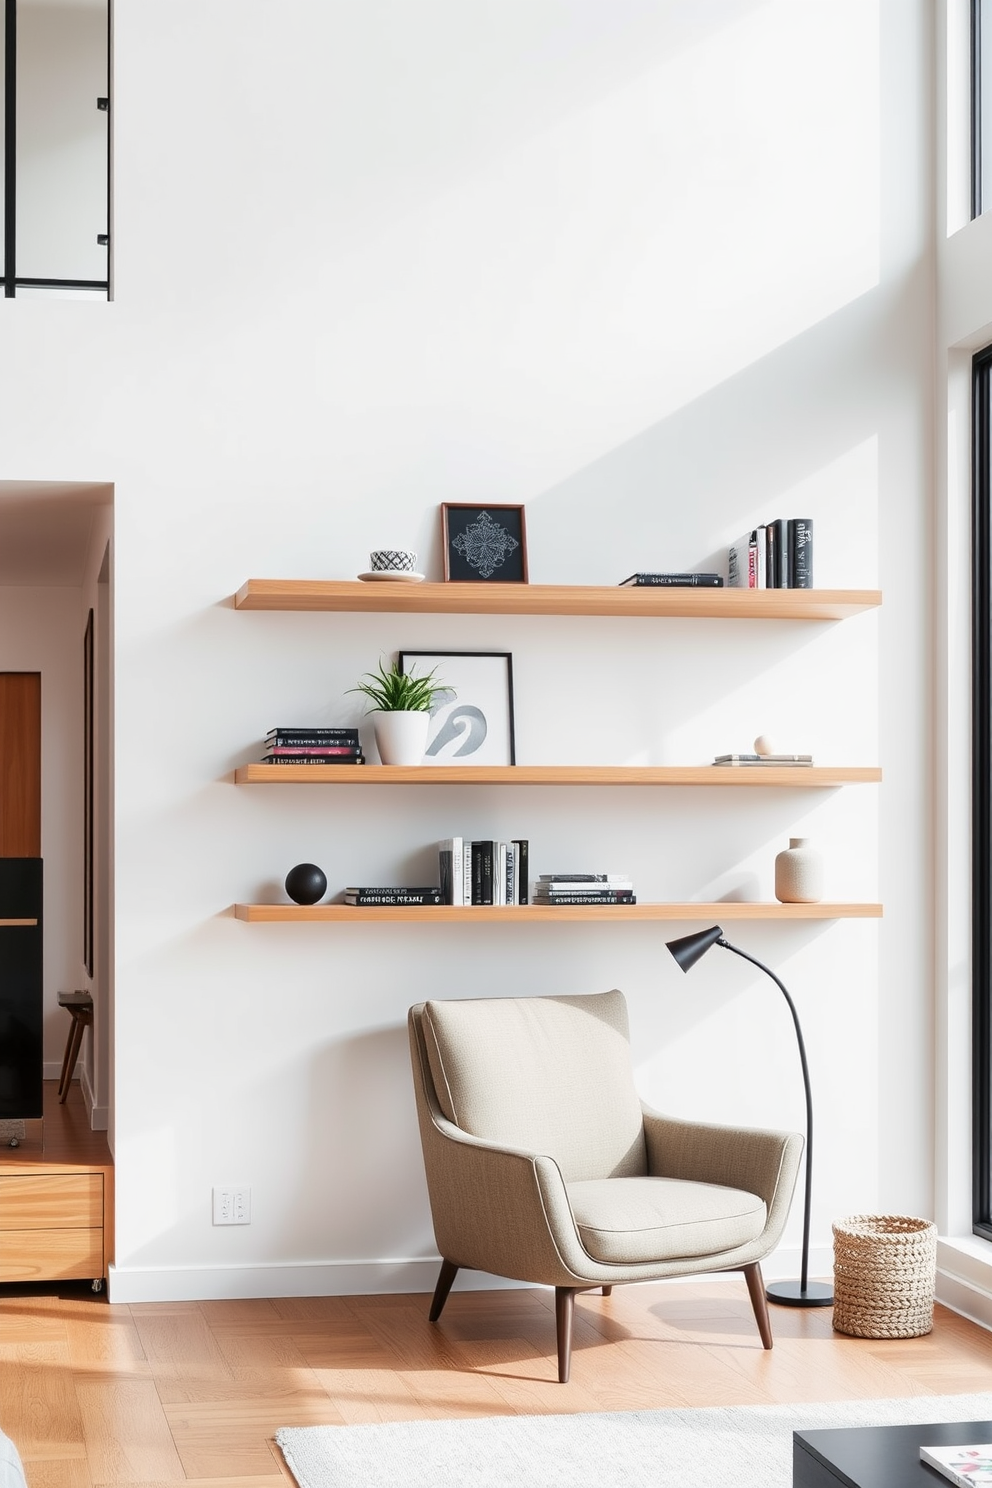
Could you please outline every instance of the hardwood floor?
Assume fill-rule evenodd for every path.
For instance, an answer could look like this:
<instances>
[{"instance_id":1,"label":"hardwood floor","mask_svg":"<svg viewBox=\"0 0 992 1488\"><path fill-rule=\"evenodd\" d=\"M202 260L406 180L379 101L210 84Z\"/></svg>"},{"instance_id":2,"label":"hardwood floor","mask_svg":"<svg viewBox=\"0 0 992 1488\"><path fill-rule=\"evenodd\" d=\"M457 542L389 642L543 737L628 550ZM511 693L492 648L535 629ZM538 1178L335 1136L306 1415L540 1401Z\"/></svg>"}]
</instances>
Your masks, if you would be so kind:
<instances>
[{"instance_id":1,"label":"hardwood floor","mask_svg":"<svg viewBox=\"0 0 992 1488\"><path fill-rule=\"evenodd\" d=\"M992 1335L939 1307L933 1334L917 1340L878 1342L846 1338L831 1331L829 1310L772 1309L777 1346L768 1354L760 1346L742 1279L618 1288L609 1299L592 1293L577 1299L571 1384L556 1383L553 1294L529 1290L453 1293L438 1326L427 1323L427 1295L111 1305L79 1283L53 1289L0 1287L0 1424L21 1450L31 1488L87 1488L115 1484L146 1488L186 1481L204 1488L283 1488L289 1478L272 1438L279 1425L334 1424L498 1414L592 1411L969 1392L992 1388Z\"/></svg>"},{"instance_id":2,"label":"hardwood floor","mask_svg":"<svg viewBox=\"0 0 992 1488\"><path fill-rule=\"evenodd\" d=\"M770 1353L761 1349L743 1278L618 1288L609 1298L585 1293L576 1302L571 1384L557 1384L553 1292L535 1290L453 1291L438 1326L427 1323L429 1295L314 1298L113 1306L82 1282L0 1286L0 1424L21 1450L31 1488L157 1488L182 1482L205 1488L284 1488L291 1479L272 1440L279 1426L524 1413L555 1413L972 1392L992 1388L992 1334L938 1307L933 1334L911 1341L857 1341L832 1332L830 1310L771 1309L776 1345ZM32 1141L0 1158L0 1170L27 1170L40 1163L108 1162L104 1137L89 1132L77 1086L64 1107L47 1098L43 1156Z\"/></svg>"}]
</instances>

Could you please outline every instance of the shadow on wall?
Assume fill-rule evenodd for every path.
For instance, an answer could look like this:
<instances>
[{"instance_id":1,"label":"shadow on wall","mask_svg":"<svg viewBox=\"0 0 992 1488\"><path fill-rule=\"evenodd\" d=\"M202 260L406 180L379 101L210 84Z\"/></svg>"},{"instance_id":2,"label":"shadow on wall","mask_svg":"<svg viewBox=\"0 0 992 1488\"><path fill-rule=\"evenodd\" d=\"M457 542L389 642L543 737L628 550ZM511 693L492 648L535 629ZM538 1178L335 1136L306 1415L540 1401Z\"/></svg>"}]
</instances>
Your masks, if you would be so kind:
<instances>
[{"instance_id":1,"label":"shadow on wall","mask_svg":"<svg viewBox=\"0 0 992 1488\"><path fill-rule=\"evenodd\" d=\"M370 1237L374 1235L380 1258L435 1256L413 1091L406 1024L342 1037L317 1050L308 1065L309 1111L303 1147L310 1145L299 1166L303 1175L319 1175L318 1181L305 1181L292 1206L292 1251L302 1257L345 1261L368 1257Z\"/></svg>"},{"instance_id":2,"label":"shadow on wall","mask_svg":"<svg viewBox=\"0 0 992 1488\"><path fill-rule=\"evenodd\" d=\"M920 281L914 272L893 286L877 287L606 455L527 502L528 543L535 582L615 582L638 568L700 568L726 572L726 546L704 553L692 547L701 506L707 512L707 533L731 540L755 522L783 515L830 516L817 527L817 587L851 587L877 582L878 494L890 450L900 465L915 434L899 421L907 390L915 383L911 341L920 323ZM870 454L853 480L831 477L831 469L860 447L871 448L877 440L877 462ZM583 544L557 542L556 535L565 524L572 534L584 527L596 539ZM859 551L850 548L851 523L859 531ZM923 440L925 421L921 418L914 437Z\"/></svg>"}]
</instances>

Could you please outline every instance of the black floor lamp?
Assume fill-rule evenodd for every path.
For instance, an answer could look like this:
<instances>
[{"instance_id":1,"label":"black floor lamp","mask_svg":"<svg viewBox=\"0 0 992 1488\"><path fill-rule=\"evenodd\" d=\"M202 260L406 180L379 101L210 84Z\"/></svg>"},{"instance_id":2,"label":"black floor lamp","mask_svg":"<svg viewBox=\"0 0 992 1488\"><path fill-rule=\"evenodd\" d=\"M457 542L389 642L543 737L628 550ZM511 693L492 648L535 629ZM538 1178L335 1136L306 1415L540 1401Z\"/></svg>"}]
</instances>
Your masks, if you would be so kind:
<instances>
[{"instance_id":1,"label":"black floor lamp","mask_svg":"<svg viewBox=\"0 0 992 1488\"><path fill-rule=\"evenodd\" d=\"M826 1284L808 1280L808 1269L812 1168L813 1121L809 1074L804 1041L796 1008L787 989L775 973L754 957L728 942L718 925L667 943L670 951L682 971L687 973L715 943L744 959L764 972L776 983L785 998L792 1016L797 1039L804 1085L806 1108L805 1187L801 1274L799 1282L791 1281L774 1282L766 1287L766 1297L772 1302L801 1307L830 1306L834 1301L832 1288Z\"/></svg>"}]
</instances>

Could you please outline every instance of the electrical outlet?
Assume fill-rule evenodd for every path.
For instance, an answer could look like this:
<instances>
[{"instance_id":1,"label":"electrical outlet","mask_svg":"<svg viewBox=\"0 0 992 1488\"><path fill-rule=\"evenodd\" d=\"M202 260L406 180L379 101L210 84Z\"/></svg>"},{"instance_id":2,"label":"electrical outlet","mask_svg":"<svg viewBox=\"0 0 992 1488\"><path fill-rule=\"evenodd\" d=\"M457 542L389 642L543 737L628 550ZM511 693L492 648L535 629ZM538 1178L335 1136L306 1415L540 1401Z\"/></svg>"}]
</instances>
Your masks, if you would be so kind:
<instances>
[{"instance_id":1,"label":"electrical outlet","mask_svg":"<svg viewBox=\"0 0 992 1488\"><path fill-rule=\"evenodd\" d=\"M214 1225L246 1225L251 1223L251 1187L215 1187L212 1191L212 1221Z\"/></svg>"}]
</instances>

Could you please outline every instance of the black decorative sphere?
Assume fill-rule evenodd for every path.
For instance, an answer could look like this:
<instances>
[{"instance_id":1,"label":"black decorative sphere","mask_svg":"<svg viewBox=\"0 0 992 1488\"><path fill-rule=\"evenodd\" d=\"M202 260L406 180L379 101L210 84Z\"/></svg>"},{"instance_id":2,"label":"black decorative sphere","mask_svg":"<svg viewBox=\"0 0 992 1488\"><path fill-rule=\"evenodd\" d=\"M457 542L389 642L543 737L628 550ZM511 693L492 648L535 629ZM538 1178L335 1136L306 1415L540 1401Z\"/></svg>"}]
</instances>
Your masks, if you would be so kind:
<instances>
[{"instance_id":1,"label":"black decorative sphere","mask_svg":"<svg viewBox=\"0 0 992 1488\"><path fill-rule=\"evenodd\" d=\"M290 898L299 905L312 905L317 903L325 893L327 886L326 876L317 865L310 863L302 863L293 867L286 876L285 887Z\"/></svg>"}]
</instances>

